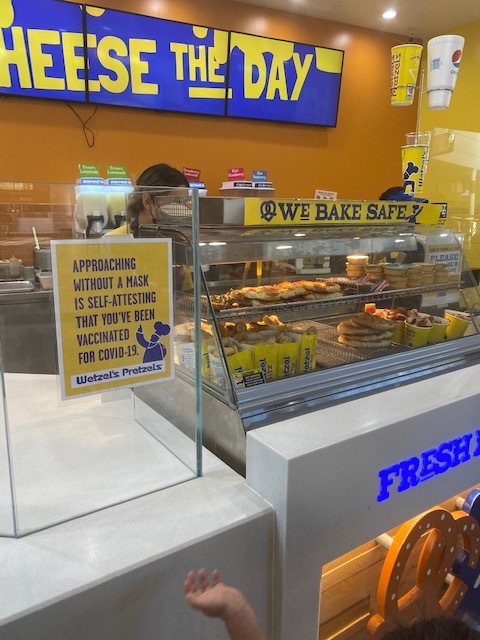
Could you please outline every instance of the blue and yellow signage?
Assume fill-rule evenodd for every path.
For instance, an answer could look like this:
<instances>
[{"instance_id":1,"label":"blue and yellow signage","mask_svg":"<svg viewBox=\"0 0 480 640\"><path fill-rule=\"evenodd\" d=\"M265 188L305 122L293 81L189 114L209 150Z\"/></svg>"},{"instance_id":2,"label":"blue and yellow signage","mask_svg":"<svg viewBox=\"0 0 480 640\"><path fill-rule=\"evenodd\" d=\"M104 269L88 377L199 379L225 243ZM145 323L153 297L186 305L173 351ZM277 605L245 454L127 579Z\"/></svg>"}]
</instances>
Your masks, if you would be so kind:
<instances>
[{"instance_id":1,"label":"blue and yellow signage","mask_svg":"<svg viewBox=\"0 0 480 640\"><path fill-rule=\"evenodd\" d=\"M82 12L78 5L56 2L52 0L0 0L0 93L78 101L85 101L85 70L82 25Z\"/></svg>"},{"instance_id":2,"label":"blue and yellow signage","mask_svg":"<svg viewBox=\"0 0 480 640\"><path fill-rule=\"evenodd\" d=\"M245 205L244 222L245 226L311 225L326 224L345 225L354 224L358 225L401 224L409 223L424 224L444 225L446 221L446 212L442 205L412 202L376 201L339 201L290 199L286 200L276 199L264 200L260 198L245 198Z\"/></svg>"},{"instance_id":3,"label":"blue and yellow signage","mask_svg":"<svg viewBox=\"0 0 480 640\"><path fill-rule=\"evenodd\" d=\"M173 307L171 241L166 239L108 241L102 240L77 241L69 240L52 242L52 263L55 281L54 294L60 380L63 399L86 395L120 387L130 387L174 377L173 351Z\"/></svg>"},{"instance_id":4,"label":"blue and yellow signage","mask_svg":"<svg viewBox=\"0 0 480 640\"><path fill-rule=\"evenodd\" d=\"M0 93L152 109L196 113L222 116L227 115L335 126L339 94L343 55L340 51L247 35L112 10L50 0L0 0Z\"/></svg>"},{"instance_id":5,"label":"blue and yellow signage","mask_svg":"<svg viewBox=\"0 0 480 640\"><path fill-rule=\"evenodd\" d=\"M338 102L343 61L343 51L324 48L244 34L231 33L230 51L228 115L235 116L331 126L336 126Z\"/></svg>"},{"instance_id":6,"label":"blue and yellow signage","mask_svg":"<svg viewBox=\"0 0 480 640\"><path fill-rule=\"evenodd\" d=\"M89 102L174 111L199 113L224 116L226 91L226 68L228 52L228 32L105 9L102 15L91 16L87 13L87 51L89 63Z\"/></svg>"}]
</instances>

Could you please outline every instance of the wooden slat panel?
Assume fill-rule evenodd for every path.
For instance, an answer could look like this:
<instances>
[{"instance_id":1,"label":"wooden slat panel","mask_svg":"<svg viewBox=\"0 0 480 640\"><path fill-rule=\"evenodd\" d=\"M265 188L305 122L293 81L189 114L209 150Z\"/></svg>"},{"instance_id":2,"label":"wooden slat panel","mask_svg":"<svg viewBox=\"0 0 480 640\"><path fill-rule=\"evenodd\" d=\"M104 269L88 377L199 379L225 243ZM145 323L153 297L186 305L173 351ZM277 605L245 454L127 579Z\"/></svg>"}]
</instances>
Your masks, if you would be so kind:
<instances>
[{"instance_id":1,"label":"wooden slat panel","mask_svg":"<svg viewBox=\"0 0 480 640\"><path fill-rule=\"evenodd\" d=\"M319 630L319 640L331 640L343 636L348 639L350 633L355 632L363 627L365 627L370 617L370 595L360 601L355 605L343 611L341 616L333 618L325 623L321 622Z\"/></svg>"}]
</instances>

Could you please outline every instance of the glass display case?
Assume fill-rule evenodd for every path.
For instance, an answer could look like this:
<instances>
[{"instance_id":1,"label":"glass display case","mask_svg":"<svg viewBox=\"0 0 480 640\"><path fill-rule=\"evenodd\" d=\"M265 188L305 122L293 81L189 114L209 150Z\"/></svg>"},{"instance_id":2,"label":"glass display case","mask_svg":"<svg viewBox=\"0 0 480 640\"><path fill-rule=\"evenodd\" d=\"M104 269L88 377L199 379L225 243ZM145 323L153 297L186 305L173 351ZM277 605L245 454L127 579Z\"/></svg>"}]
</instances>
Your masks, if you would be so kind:
<instances>
[{"instance_id":1,"label":"glass display case","mask_svg":"<svg viewBox=\"0 0 480 640\"><path fill-rule=\"evenodd\" d=\"M438 224L417 224L407 219L395 223L333 224L326 223L267 225L245 224L247 200L232 198L201 198L199 249L205 291L202 301L202 365L204 416L203 443L239 471L245 470L245 431L390 387L402 385L455 368L468 366L480 360L479 299L476 283L462 252L462 239L449 230L441 214ZM178 367L188 385L193 344L187 323L176 325ZM180 225L162 222L141 228L141 236L173 236L180 262L188 260ZM189 291L177 292L178 305L187 311L193 306ZM154 394L147 400L155 405ZM357 203L361 209L369 203Z\"/></svg>"}]
</instances>

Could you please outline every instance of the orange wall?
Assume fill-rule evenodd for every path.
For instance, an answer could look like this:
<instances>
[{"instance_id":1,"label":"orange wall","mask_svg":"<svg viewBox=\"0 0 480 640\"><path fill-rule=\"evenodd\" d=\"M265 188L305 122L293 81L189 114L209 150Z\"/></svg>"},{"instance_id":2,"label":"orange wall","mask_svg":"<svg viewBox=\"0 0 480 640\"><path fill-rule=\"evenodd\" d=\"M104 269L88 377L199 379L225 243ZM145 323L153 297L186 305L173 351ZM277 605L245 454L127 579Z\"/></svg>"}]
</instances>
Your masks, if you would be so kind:
<instances>
[{"instance_id":1,"label":"orange wall","mask_svg":"<svg viewBox=\"0 0 480 640\"><path fill-rule=\"evenodd\" d=\"M315 187L337 191L339 198L376 198L385 188L401 182L400 147L404 142L404 133L415 129L417 107L393 108L389 102L390 48L400 40L399 36L262 8L229 0L137 0L103 0L102 6L222 28L286 39L345 50L345 57L337 128L332 128L152 112L131 109L100 106L89 124L95 133L95 146L90 149L85 142L80 123L70 109L62 103L14 98L0 99L0 180L9 180L70 182L75 180L77 163L126 164L135 178L146 166L158 162L200 168L210 194L215 195L229 167L243 166L248 174L254 169L266 169L277 190L277 196L312 197ZM84 120L93 112L93 107L74 105Z\"/></svg>"}]
</instances>

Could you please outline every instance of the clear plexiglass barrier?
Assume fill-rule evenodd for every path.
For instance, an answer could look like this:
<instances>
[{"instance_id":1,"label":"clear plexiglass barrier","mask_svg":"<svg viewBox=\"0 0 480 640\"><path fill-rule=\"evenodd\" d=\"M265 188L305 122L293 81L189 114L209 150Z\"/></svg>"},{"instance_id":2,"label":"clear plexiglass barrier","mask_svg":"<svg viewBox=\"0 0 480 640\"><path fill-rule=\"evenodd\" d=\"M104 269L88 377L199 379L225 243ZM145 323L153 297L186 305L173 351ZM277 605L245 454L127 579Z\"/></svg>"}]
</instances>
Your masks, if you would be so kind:
<instances>
[{"instance_id":1,"label":"clear plexiglass barrier","mask_svg":"<svg viewBox=\"0 0 480 640\"><path fill-rule=\"evenodd\" d=\"M198 192L162 186L139 190L128 184L48 184L0 182L0 336L1 358L0 383L2 389L0 433L0 535L18 537L197 477L202 472L200 378L196 348L190 353L193 384L179 400L176 324L187 325L193 341L200 336L200 298L197 251ZM183 217L182 253L175 249L175 237L141 238L138 231L143 222L179 212ZM177 292L188 289L194 303L189 311L177 308ZM146 393L156 394L155 411L144 399Z\"/></svg>"},{"instance_id":2,"label":"clear plexiglass barrier","mask_svg":"<svg viewBox=\"0 0 480 640\"><path fill-rule=\"evenodd\" d=\"M429 162L426 176L427 182L426 196L433 202L448 202L448 226L463 239L464 253L472 270L478 278L480 269L480 133L455 129L441 128L434 128L431 137Z\"/></svg>"}]
</instances>

